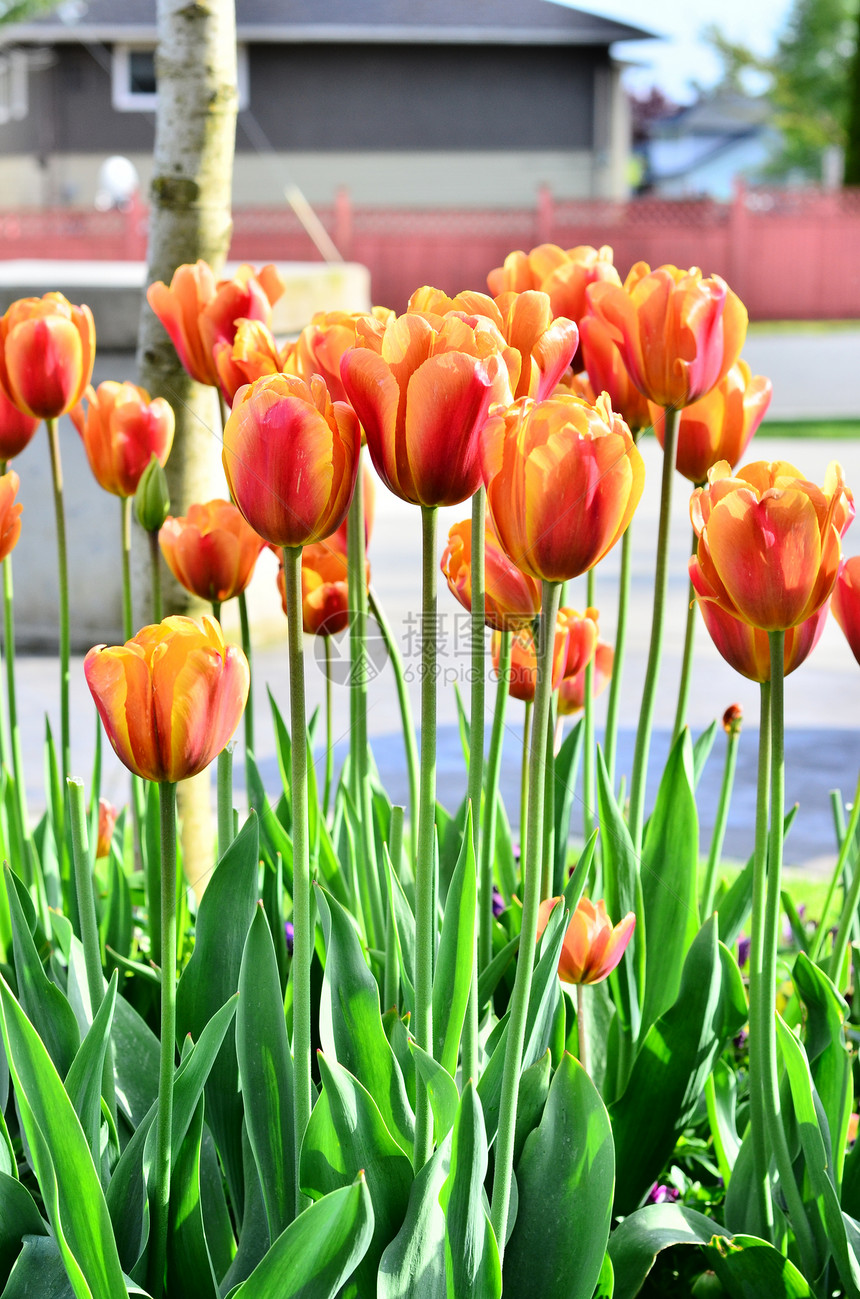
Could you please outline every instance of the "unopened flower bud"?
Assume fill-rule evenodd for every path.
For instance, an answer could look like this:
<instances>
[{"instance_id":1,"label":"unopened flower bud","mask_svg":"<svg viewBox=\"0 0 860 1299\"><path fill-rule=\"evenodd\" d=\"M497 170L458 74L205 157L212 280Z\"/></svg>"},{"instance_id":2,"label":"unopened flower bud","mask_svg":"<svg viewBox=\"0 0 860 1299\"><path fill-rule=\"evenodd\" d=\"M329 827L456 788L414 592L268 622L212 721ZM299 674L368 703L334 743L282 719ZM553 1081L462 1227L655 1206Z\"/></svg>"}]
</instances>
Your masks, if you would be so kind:
<instances>
[{"instance_id":1,"label":"unopened flower bud","mask_svg":"<svg viewBox=\"0 0 860 1299\"><path fill-rule=\"evenodd\" d=\"M743 710L740 704L735 703L729 706L725 711L722 720L724 729L728 735L737 735L741 732L743 717Z\"/></svg>"},{"instance_id":2,"label":"unopened flower bud","mask_svg":"<svg viewBox=\"0 0 860 1299\"><path fill-rule=\"evenodd\" d=\"M164 523L170 510L170 499L165 471L154 452L141 477L134 498L134 510L139 523L148 532L158 532Z\"/></svg>"}]
</instances>

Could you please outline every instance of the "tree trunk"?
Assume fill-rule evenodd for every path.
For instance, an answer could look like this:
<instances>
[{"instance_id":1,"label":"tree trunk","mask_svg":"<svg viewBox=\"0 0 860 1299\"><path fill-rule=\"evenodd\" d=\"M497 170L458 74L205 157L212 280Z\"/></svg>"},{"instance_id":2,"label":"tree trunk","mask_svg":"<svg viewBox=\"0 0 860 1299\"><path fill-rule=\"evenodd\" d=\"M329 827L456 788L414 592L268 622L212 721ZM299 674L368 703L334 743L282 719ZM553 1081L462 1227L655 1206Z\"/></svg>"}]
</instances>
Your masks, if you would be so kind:
<instances>
[{"instance_id":1,"label":"tree trunk","mask_svg":"<svg viewBox=\"0 0 860 1299\"><path fill-rule=\"evenodd\" d=\"M237 107L235 0L158 0L156 68L158 97L149 225L147 285L159 279L169 283L177 266L204 258L218 275L226 259L231 236L231 192ZM138 367L141 384L154 396L164 396L176 413L176 437L166 469L173 515L184 515L191 504L225 494L220 463L220 420L216 390L194 382L186 373L162 325L144 299L138 338ZM213 861L209 771L179 787L179 810L183 826L183 858L188 880L205 879ZM197 612L189 595L171 578L165 585L166 612Z\"/></svg>"},{"instance_id":2,"label":"tree trunk","mask_svg":"<svg viewBox=\"0 0 860 1299\"><path fill-rule=\"evenodd\" d=\"M848 95L848 113L846 125L846 139L844 173L844 186L860 186L860 4L858 4L856 20L855 50L853 58L849 64L850 81Z\"/></svg>"}]
</instances>

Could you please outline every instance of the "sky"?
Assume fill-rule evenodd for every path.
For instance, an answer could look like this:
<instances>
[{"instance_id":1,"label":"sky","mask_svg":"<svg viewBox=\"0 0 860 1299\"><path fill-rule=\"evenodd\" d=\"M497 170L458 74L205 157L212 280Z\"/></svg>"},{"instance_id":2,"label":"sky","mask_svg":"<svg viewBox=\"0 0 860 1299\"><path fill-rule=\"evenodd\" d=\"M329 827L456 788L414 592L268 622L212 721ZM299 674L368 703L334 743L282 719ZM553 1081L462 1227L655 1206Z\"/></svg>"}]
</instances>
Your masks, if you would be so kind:
<instances>
[{"instance_id":1,"label":"sky","mask_svg":"<svg viewBox=\"0 0 860 1299\"><path fill-rule=\"evenodd\" d=\"M572 0L573 6L606 17L629 22L667 39L618 43L612 49L618 60L643 65L625 72L625 83L634 93L645 92L655 83L670 98L679 103L690 102L695 96L691 79L705 86L717 82L720 69L719 61L700 39L703 28L716 23L730 39L744 42L761 55L771 53L792 9L792 0L646 0Z\"/></svg>"}]
</instances>

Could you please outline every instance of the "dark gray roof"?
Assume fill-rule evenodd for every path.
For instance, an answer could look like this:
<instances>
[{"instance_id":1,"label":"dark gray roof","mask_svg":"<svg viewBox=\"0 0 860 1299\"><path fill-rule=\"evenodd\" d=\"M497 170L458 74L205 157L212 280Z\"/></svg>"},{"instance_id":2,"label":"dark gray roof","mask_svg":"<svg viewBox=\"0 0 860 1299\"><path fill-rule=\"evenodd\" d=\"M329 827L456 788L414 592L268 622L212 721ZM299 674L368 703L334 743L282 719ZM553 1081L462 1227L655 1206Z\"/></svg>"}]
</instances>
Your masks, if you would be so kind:
<instances>
[{"instance_id":1,"label":"dark gray roof","mask_svg":"<svg viewBox=\"0 0 860 1299\"><path fill-rule=\"evenodd\" d=\"M236 0L238 37L243 41L262 40L297 42L456 43L608 45L616 41L649 38L654 33L548 0L366 0ZM4 42L32 40L51 41L90 40L115 41L154 40L156 0L65 0L52 14L3 28L0 38Z\"/></svg>"}]
</instances>

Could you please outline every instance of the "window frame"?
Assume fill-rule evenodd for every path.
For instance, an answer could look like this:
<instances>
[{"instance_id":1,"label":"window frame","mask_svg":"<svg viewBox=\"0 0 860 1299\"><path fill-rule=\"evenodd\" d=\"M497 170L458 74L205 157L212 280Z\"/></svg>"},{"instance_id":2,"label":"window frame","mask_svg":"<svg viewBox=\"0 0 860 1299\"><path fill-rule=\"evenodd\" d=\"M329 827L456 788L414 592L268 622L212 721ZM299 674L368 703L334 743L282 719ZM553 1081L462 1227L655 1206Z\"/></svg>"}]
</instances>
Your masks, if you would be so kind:
<instances>
[{"instance_id":1,"label":"window frame","mask_svg":"<svg viewBox=\"0 0 860 1299\"><path fill-rule=\"evenodd\" d=\"M131 88L131 53L142 51L155 51L155 46L147 42L115 44L112 49L111 72L111 93L113 109L120 112L155 112L158 102L158 92L152 93L135 92ZM240 111L248 106L249 92L248 51L246 44L238 44L237 49L237 77L238 107Z\"/></svg>"}]
</instances>

